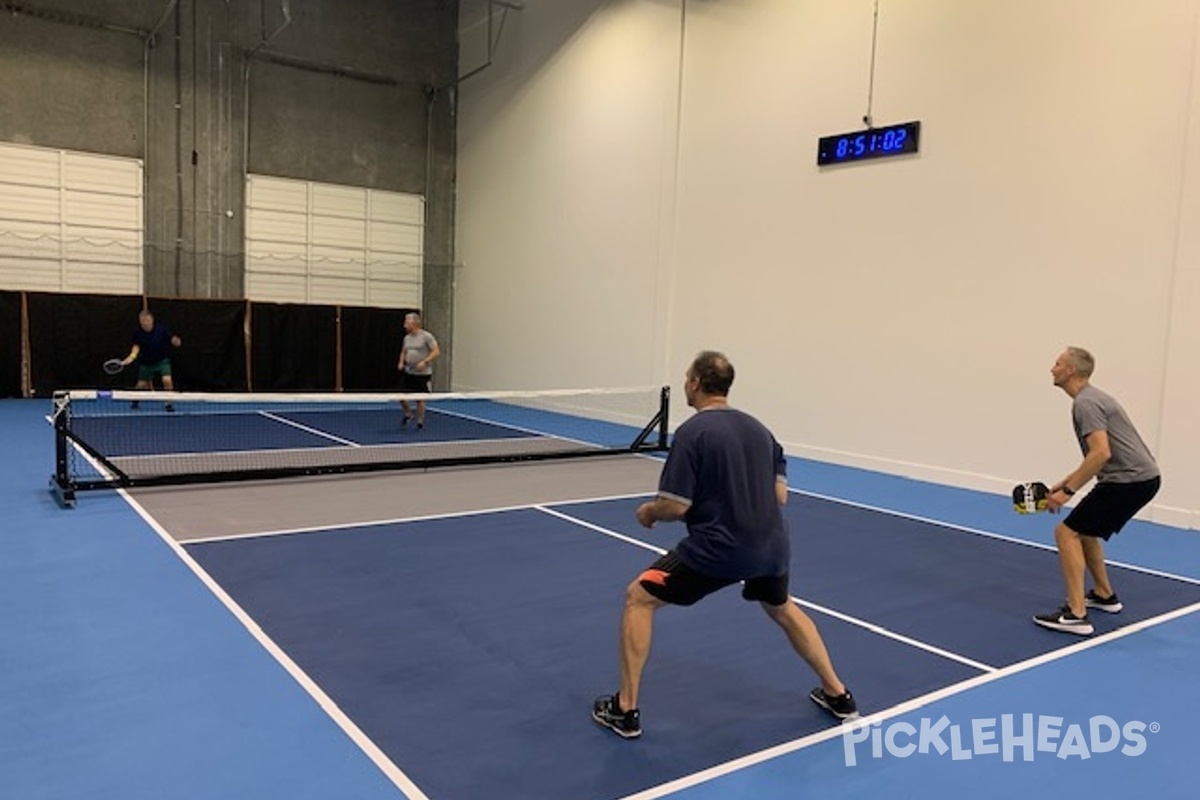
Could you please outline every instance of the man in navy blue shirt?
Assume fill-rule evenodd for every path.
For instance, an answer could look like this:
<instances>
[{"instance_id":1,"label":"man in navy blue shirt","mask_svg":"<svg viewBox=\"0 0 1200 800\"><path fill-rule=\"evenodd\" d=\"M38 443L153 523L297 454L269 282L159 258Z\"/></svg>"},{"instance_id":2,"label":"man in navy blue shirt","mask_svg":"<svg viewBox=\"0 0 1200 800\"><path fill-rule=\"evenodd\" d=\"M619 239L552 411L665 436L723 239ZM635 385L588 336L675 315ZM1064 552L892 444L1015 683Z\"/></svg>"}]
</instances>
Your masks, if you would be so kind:
<instances>
[{"instance_id":1,"label":"man in navy blue shirt","mask_svg":"<svg viewBox=\"0 0 1200 800\"><path fill-rule=\"evenodd\" d=\"M787 501L786 462L782 449L768 429L751 416L729 406L727 398L735 370L723 354L707 350L699 354L686 372L684 388L688 404L698 412L679 427L662 472L657 497L636 508L637 521L649 529L660 521L685 521L688 535L628 586L621 625L620 691L594 701L593 720L628 739L641 735L638 695L641 678L649 654L655 610L669 604L687 606L728 585L744 580L743 598L759 602L769 617L781 627L795 651L808 663L822 683L809 694L812 701L841 720L858 715L855 700L835 672L817 627L789 597L790 538L781 508Z\"/></svg>"},{"instance_id":2,"label":"man in navy blue shirt","mask_svg":"<svg viewBox=\"0 0 1200 800\"><path fill-rule=\"evenodd\" d=\"M139 313L139 326L133 332L131 352L121 362L126 365L138 362L138 374L135 389L142 390L152 389L156 377L160 379L164 390L174 391L170 357L172 349L181 346L180 338L172 334L165 324L155 321L154 315L148 310L144 310Z\"/></svg>"}]
</instances>

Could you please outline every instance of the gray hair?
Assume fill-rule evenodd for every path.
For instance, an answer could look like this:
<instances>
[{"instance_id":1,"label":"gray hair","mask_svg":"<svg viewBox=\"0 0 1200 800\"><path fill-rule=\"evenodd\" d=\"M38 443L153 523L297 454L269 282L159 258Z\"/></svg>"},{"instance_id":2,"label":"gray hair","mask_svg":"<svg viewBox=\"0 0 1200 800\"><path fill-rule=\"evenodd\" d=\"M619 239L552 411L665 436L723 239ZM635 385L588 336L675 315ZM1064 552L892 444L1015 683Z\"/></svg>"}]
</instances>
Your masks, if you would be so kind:
<instances>
[{"instance_id":1,"label":"gray hair","mask_svg":"<svg viewBox=\"0 0 1200 800\"><path fill-rule=\"evenodd\" d=\"M1075 346L1068 346L1066 349L1068 364L1078 373L1085 378L1090 378L1094 370L1095 364L1095 359L1089 351L1083 348Z\"/></svg>"},{"instance_id":2,"label":"gray hair","mask_svg":"<svg viewBox=\"0 0 1200 800\"><path fill-rule=\"evenodd\" d=\"M416 312L408 312L405 316L405 321L411 320L420 323L422 319L420 314Z\"/></svg>"}]
</instances>

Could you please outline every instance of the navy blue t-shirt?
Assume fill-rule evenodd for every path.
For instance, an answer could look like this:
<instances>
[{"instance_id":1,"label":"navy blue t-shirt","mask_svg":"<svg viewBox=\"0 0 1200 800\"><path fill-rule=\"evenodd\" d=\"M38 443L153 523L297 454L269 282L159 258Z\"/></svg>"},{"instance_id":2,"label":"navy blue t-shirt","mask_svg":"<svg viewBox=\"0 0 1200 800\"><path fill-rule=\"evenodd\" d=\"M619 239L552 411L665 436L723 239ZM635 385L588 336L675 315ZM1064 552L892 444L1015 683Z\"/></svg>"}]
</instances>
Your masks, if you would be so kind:
<instances>
[{"instance_id":1,"label":"navy blue t-shirt","mask_svg":"<svg viewBox=\"0 0 1200 800\"><path fill-rule=\"evenodd\" d=\"M775 483L786 478L786 463L782 449L768 429L752 416L730 407L716 407L699 412L679 426L660 479L658 496L688 504L684 520L689 533L674 549L686 566L711 577L732 580L781 575L788 571L791 543L776 493Z\"/></svg>"},{"instance_id":2,"label":"navy blue t-shirt","mask_svg":"<svg viewBox=\"0 0 1200 800\"><path fill-rule=\"evenodd\" d=\"M139 326L134 330L133 341L139 348L138 363L149 365L155 364L169 357L171 353L171 341L172 335L167 327L161 322L155 322L151 331L147 332Z\"/></svg>"}]
</instances>

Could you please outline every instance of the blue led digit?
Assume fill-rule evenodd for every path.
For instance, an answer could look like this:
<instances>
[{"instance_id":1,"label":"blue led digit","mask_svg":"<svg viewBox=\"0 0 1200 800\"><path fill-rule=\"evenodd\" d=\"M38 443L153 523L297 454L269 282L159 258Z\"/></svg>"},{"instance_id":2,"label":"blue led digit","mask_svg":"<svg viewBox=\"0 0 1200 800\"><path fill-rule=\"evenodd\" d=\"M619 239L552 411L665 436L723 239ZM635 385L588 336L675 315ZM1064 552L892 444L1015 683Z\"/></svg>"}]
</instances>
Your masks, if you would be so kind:
<instances>
[{"instance_id":1,"label":"blue led digit","mask_svg":"<svg viewBox=\"0 0 1200 800\"><path fill-rule=\"evenodd\" d=\"M895 149L899 150L903 149L904 142L907 137L907 129L901 128L896 130L896 134Z\"/></svg>"},{"instance_id":2,"label":"blue led digit","mask_svg":"<svg viewBox=\"0 0 1200 800\"><path fill-rule=\"evenodd\" d=\"M839 159L845 158L847 154L849 145L847 138L842 138L837 141L836 156Z\"/></svg>"},{"instance_id":3,"label":"blue led digit","mask_svg":"<svg viewBox=\"0 0 1200 800\"><path fill-rule=\"evenodd\" d=\"M865 135L860 135L855 137L854 142L854 153L857 157L863 155L865 151Z\"/></svg>"},{"instance_id":4,"label":"blue led digit","mask_svg":"<svg viewBox=\"0 0 1200 800\"><path fill-rule=\"evenodd\" d=\"M883 149L885 152L896 149L896 131L888 130L883 137Z\"/></svg>"}]
</instances>

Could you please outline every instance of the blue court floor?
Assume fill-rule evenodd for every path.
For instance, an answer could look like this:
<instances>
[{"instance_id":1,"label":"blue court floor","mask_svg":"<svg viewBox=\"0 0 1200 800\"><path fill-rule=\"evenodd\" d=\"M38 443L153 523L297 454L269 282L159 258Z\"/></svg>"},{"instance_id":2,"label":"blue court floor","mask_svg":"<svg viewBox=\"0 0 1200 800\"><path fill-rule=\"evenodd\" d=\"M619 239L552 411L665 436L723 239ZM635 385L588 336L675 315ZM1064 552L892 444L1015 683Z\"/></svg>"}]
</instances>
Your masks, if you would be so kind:
<instances>
[{"instance_id":1,"label":"blue court floor","mask_svg":"<svg viewBox=\"0 0 1200 800\"><path fill-rule=\"evenodd\" d=\"M792 462L793 594L818 623L837 665L867 715L862 725L838 728L804 698L814 680L762 613L730 589L692 608L661 611L643 691L644 738L628 743L593 725L588 714L591 699L616 687L616 623L625 582L683 533L679 525L643 530L632 519L633 497L181 545L118 492L88 492L70 512L58 509L45 487L52 465L52 438L42 401L0 401L5 532L0 538L0 607L7 639L0 651L0 796L16 798L579 798L988 797L1117 794L1192 797L1200 769L1189 756L1200 738L1190 725L1200 694L1192 677L1200 652L1200 541L1198 534L1135 521L1111 543L1112 576L1129 608L1118 616L1094 615L1098 635L1084 640L1038 629L1028 618L1059 603L1061 592L1049 518L1014 516L1004 498L798 460Z\"/></svg>"}]
</instances>

